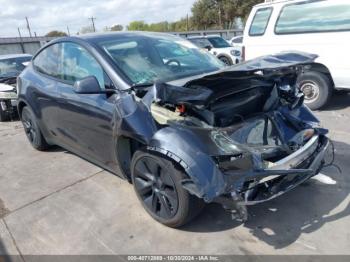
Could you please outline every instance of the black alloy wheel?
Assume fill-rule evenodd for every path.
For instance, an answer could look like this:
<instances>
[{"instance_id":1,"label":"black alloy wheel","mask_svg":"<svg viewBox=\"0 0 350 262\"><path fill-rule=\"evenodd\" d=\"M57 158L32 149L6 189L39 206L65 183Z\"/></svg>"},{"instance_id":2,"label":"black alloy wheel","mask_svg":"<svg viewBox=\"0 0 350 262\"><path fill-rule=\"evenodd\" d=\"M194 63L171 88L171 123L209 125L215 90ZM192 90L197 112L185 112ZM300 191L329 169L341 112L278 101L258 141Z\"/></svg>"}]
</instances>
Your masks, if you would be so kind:
<instances>
[{"instance_id":1,"label":"black alloy wheel","mask_svg":"<svg viewBox=\"0 0 350 262\"><path fill-rule=\"evenodd\" d=\"M28 114L23 114L22 117L22 121L24 128L25 133L27 137L31 144L32 143L35 141L35 140L37 136L37 132L33 125L33 121Z\"/></svg>"},{"instance_id":2,"label":"black alloy wheel","mask_svg":"<svg viewBox=\"0 0 350 262\"><path fill-rule=\"evenodd\" d=\"M154 219L163 224L170 227L179 227L185 224L195 217L201 211L204 206L204 202L184 189L181 180L188 179L187 175L169 159L159 154L149 152L145 150L137 150L133 156L131 166L132 180L136 194L145 209Z\"/></svg>"},{"instance_id":3,"label":"black alloy wheel","mask_svg":"<svg viewBox=\"0 0 350 262\"><path fill-rule=\"evenodd\" d=\"M139 195L147 209L158 216L163 219L169 219L174 217L177 211L179 202L177 193L175 187L175 183L167 173L167 172L156 159L149 157L144 157L137 162L135 166L134 179L135 187Z\"/></svg>"}]
</instances>

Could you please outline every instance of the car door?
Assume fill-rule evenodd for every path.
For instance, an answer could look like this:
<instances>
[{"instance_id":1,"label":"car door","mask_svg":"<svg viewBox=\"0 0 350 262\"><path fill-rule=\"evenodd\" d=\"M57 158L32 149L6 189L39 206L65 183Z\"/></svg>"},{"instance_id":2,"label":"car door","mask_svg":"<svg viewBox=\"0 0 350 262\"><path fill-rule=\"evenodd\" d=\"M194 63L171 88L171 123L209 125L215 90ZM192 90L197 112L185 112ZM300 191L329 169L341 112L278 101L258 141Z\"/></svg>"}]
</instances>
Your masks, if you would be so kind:
<instances>
[{"instance_id":1,"label":"car door","mask_svg":"<svg viewBox=\"0 0 350 262\"><path fill-rule=\"evenodd\" d=\"M115 149L113 139L113 127L114 97L103 94L79 94L75 93L74 86L75 82L88 76L95 76L99 83L102 91L106 88L111 88L111 81L101 66L97 61L84 47L72 42L67 42L63 44L62 69L62 81L58 86L58 91L60 94L60 136L66 147L82 155L95 162L97 162L103 166L108 167L115 168L114 151Z\"/></svg>"},{"instance_id":2,"label":"car door","mask_svg":"<svg viewBox=\"0 0 350 262\"><path fill-rule=\"evenodd\" d=\"M60 63L61 64L62 43L56 43L48 46L35 56L32 65L25 73L27 74L27 78L31 82L26 85L28 89L27 93L30 99L26 99L35 113L41 124L41 130L47 139L49 139L52 143L56 143L56 135L59 124L57 121L59 119L58 114L58 104L59 94L57 91L57 83L60 79L61 73Z\"/></svg>"}]
</instances>

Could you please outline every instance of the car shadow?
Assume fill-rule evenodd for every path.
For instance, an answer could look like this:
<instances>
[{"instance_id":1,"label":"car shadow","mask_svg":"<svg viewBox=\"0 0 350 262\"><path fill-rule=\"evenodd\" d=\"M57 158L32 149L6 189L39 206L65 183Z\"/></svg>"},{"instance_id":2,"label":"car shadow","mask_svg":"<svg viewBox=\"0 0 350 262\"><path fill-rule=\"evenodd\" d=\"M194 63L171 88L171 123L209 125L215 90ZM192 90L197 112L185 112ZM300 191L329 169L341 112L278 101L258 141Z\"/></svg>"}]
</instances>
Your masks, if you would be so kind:
<instances>
[{"instance_id":1,"label":"car shadow","mask_svg":"<svg viewBox=\"0 0 350 262\"><path fill-rule=\"evenodd\" d=\"M324 108L319 111L328 111L339 110L344 109L350 106L350 94L349 92L341 91L337 91L339 92L335 92L330 100L329 104Z\"/></svg>"},{"instance_id":2,"label":"car shadow","mask_svg":"<svg viewBox=\"0 0 350 262\"><path fill-rule=\"evenodd\" d=\"M229 213L223 210L220 205L214 204L208 205L198 217L190 223L181 228L182 230L194 232L213 232L229 230L238 226L242 226L248 229L252 235L277 249L285 247L296 241L302 233L310 233L316 231L328 222L335 221L350 215L350 206L349 202L346 206L333 211L349 196L350 177L345 173L340 173L335 167L327 167L320 172L336 181L336 184L325 184L313 179L309 180L292 191L287 193L280 197L265 203L248 207L249 217L248 221L243 224L232 220ZM335 163L344 171L349 170L350 164L347 159L350 159L350 145L340 142L334 142L337 151Z\"/></svg>"}]
</instances>

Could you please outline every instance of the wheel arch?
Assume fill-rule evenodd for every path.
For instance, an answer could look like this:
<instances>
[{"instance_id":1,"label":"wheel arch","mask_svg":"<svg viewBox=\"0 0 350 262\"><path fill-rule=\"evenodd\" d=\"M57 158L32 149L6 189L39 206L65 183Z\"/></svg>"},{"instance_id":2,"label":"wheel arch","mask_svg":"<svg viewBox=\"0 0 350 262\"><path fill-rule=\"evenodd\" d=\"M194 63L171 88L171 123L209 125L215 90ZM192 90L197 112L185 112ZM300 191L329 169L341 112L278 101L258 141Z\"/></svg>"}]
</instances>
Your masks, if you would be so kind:
<instances>
[{"instance_id":1,"label":"wheel arch","mask_svg":"<svg viewBox=\"0 0 350 262\"><path fill-rule=\"evenodd\" d=\"M123 176L130 182L131 182L131 162L134 155L137 150L144 148L147 148L145 144L139 140L131 137L125 136L120 136L117 138L116 145L116 159L120 170Z\"/></svg>"},{"instance_id":2,"label":"wheel arch","mask_svg":"<svg viewBox=\"0 0 350 262\"><path fill-rule=\"evenodd\" d=\"M216 197L224 193L226 185L226 182L223 175L210 155L205 152L203 141L194 133L188 130L175 128L169 126L158 131L153 137L148 145L147 149L158 153L175 162L184 172L188 176L188 180L183 181L184 188L197 197L202 198L207 202L211 201Z\"/></svg>"},{"instance_id":3,"label":"wheel arch","mask_svg":"<svg viewBox=\"0 0 350 262\"><path fill-rule=\"evenodd\" d=\"M306 71L314 71L320 73L321 73L327 76L331 83L333 89L335 86L335 85L331 72L328 67L321 63L313 63L309 65L308 65L305 67Z\"/></svg>"},{"instance_id":4,"label":"wheel arch","mask_svg":"<svg viewBox=\"0 0 350 262\"><path fill-rule=\"evenodd\" d=\"M220 59L220 57L224 57L228 59L230 62L232 66L234 63L233 59L228 55L224 53L219 53L218 55L217 53L217 58Z\"/></svg>"},{"instance_id":5,"label":"wheel arch","mask_svg":"<svg viewBox=\"0 0 350 262\"><path fill-rule=\"evenodd\" d=\"M155 147L149 146L145 144L141 141L135 138L125 136L121 136L117 139L116 148L116 156L119 167L124 177L131 183L131 165L132 159L137 150L143 150L148 151L158 156L163 157L173 162L176 168L177 168L184 172L190 180L190 176L186 173L187 164L174 154L168 151Z\"/></svg>"},{"instance_id":6,"label":"wheel arch","mask_svg":"<svg viewBox=\"0 0 350 262\"><path fill-rule=\"evenodd\" d=\"M28 103L27 103L23 100L19 100L18 103L17 107L18 111L18 114L21 120L22 115L22 111L25 106L29 106Z\"/></svg>"}]
</instances>

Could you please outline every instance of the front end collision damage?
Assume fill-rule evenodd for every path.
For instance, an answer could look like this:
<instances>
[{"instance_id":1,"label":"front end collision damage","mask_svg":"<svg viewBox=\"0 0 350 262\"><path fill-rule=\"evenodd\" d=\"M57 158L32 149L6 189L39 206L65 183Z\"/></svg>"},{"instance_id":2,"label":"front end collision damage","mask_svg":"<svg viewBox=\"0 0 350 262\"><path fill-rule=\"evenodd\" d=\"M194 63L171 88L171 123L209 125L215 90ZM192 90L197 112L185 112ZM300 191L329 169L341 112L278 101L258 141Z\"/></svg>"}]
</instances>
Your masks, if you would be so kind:
<instances>
[{"instance_id":1,"label":"front end collision damage","mask_svg":"<svg viewBox=\"0 0 350 262\"><path fill-rule=\"evenodd\" d=\"M324 158L330 145L326 135L327 131L319 126L319 121L303 103L303 96L296 85L296 78L306 65L312 63L317 56L300 53L287 53L259 58L217 73L187 81L184 85L156 84L152 87L142 91L142 95L134 96L139 90L121 94L116 100L117 133L137 140L150 150L171 158L182 167L189 178L182 181L184 189L208 202L219 202L226 209L232 212L233 217L240 220L247 220L246 206L266 201L281 195L318 173L324 165ZM247 104L251 105L263 100L261 110L242 117L243 113L234 119L223 119L220 106L216 115L211 113L215 107L214 102L231 95L239 97L246 105L236 101L236 108L244 112ZM195 117L182 114L163 123L164 119L152 115L152 106L158 103L165 107L170 104L190 108ZM216 119L217 114L222 118ZM165 116L172 116L173 112Z\"/></svg>"},{"instance_id":2,"label":"front end collision damage","mask_svg":"<svg viewBox=\"0 0 350 262\"><path fill-rule=\"evenodd\" d=\"M10 116L14 117L17 111L16 112L17 100L17 95L15 86L10 84L0 83L0 104L1 110Z\"/></svg>"}]
</instances>

